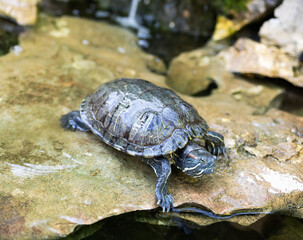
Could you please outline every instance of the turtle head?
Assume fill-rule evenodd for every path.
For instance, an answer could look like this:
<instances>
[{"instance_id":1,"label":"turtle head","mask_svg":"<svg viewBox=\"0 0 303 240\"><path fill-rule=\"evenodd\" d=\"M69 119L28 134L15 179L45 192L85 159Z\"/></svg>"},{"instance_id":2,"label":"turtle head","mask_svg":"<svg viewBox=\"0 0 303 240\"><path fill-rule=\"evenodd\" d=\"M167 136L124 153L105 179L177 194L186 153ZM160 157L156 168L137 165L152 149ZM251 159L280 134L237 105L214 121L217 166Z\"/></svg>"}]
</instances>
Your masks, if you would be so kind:
<instances>
[{"instance_id":1,"label":"turtle head","mask_svg":"<svg viewBox=\"0 0 303 240\"><path fill-rule=\"evenodd\" d=\"M190 176L195 178L199 178L206 174L214 172L213 171L214 165L215 159L216 161L216 156L211 155L205 148L193 142L189 142L185 147L178 152L178 156L176 157L175 162L178 168L180 169L186 174Z\"/></svg>"}]
</instances>

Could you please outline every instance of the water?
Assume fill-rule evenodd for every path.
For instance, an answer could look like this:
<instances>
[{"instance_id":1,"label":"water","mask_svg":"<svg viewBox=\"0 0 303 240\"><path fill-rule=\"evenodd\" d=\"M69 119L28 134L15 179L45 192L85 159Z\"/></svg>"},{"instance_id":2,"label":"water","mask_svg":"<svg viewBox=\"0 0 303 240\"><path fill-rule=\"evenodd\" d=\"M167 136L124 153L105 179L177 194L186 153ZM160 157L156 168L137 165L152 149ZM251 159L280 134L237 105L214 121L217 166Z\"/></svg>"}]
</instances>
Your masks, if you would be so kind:
<instances>
[{"instance_id":1,"label":"water","mask_svg":"<svg viewBox=\"0 0 303 240\"><path fill-rule=\"evenodd\" d=\"M221 240L240 240L245 239L250 240L279 239L281 240L286 239L299 240L303 239L303 220L283 215L267 215L251 225L246 227L235 223L223 221L202 227L188 221L183 220L179 218L162 219L162 221L171 222L170 226L152 224L137 220L144 219L149 219L150 222L160 220L155 211L141 211L124 214L106 219L89 227L84 227L80 229L75 233L66 238L68 240L77 239L92 240L96 239L129 240L141 239L152 240L157 239L162 240L166 239L177 240L201 240L199 239L208 240L218 239ZM91 230L92 236L84 236ZM99 230L93 233L92 232L99 228Z\"/></svg>"},{"instance_id":2,"label":"water","mask_svg":"<svg viewBox=\"0 0 303 240\"><path fill-rule=\"evenodd\" d=\"M122 26L138 28L139 26L138 22L136 20L136 16L138 5L140 1L141 0L133 0L131 3L131 5L128 17L121 18L121 17L116 19Z\"/></svg>"},{"instance_id":3,"label":"water","mask_svg":"<svg viewBox=\"0 0 303 240\"><path fill-rule=\"evenodd\" d=\"M18 37L20 33L24 31L24 28L20 26L17 25L17 24L5 19L1 19L0 17L0 56L3 55L7 54L14 45L15 47L18 43Z\"/></svg>"},{"instance_id":4,"label":"water","mask_svg":"<svg viewBox=\"0 0 303 240\"><path fill-rule=\"evenodd\" d=\"M199 24L197 22L197 29L201 28L199 25L203 24L202 28L210 28L206 30L194 30L190 33L182 32L178 30L170 29L163 30L157 26L160 24L154 20L158 17L154 17L152 13L148 12L149 8L153 9L157 3L150 1L131 0L128 5L123 1L120 5L114 2L103 2L98 5L97 1L93 0L85 1L61 1L57 0L53 1L47 0L42 1L42 7L43 11L52 15L60 16L63 15L71 15L81 17L86 17L100 20L107 21L113 24L118 24L126 27L137 34L138 38L138 44L146 51L159 57L168 65L172 58L185 51L189 51L202 46L209 40L214 29L214 27L205 27L208 26L213 26L216 18L215 14L207 7L201 11L201 15L205 17L205 21ZM187 19L183 19L176 18L176 22L183 22ZM129 11L125 17L125 7L129 7ZM174 4L170 7L177 7L178 2L171 2ZM174 26L174 22L172 20L169 25Z\"/></svg>"}]
</instances>

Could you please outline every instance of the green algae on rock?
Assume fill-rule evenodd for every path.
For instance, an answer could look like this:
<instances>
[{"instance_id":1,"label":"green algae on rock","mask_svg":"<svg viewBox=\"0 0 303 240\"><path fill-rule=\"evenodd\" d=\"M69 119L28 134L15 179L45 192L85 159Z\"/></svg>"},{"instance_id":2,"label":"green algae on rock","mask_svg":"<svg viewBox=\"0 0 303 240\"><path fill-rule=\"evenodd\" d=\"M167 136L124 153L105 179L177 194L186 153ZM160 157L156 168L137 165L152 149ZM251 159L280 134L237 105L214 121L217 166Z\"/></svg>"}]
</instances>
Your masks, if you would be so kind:
<instances>
[{"instance_id":1,"label":"green algae on rock","mask_svg":"<svg viewBox=\"0 0 303 240\"><path fill-rule=\"evenodd\" d=\"M212 39L216 41L229 37L240 30L247 25L251 23L256 22L263 18L271 13L274 8L280 4L281 0L276 0L268 1L260 0L228 1L230 0L224 1L226 6L220 1L212 1L217 5L221 5L223 8L223 15L219 15L217 19L217 23Z\"/></svg>"}]
</instances>

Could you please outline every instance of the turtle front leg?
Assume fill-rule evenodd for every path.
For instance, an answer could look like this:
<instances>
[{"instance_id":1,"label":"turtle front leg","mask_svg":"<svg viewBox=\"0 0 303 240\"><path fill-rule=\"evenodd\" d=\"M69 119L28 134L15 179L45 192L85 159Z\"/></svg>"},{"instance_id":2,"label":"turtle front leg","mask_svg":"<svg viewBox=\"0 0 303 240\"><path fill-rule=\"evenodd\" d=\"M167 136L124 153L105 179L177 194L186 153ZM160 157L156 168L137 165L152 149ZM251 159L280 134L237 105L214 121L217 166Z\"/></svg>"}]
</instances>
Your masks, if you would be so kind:
<instances>
[{"instance_id":1,"label":"turtle front leg","mask_svg":"<svg viewBox=\"0 0 303 240\"><path fill-rule=\"evenodd\" d=\"M143 161L150 165L153 169L157 177L157 180L155 188L155 193L157 201L157 204L160 204L163 210L163 212L167 211L168 212L173 206L173 202L174 200L172 196L173 195L167 194L168 182L169 177L171 173L171 165L168 159L164 158L150 159L143 159Z\"/></svg>"},{"instance_id":2,"label":"turtle front leg","mask_svg":"<svg viewBox=\"0 0 303 240\"><path fill-rule=\"evenodd\" d=\"M60 120L61 126L66 129L72 131L89 131L89 130L83 122L81 118L80 113L79 111L72 111L67 114L62 116Z\"/></svg>"},{"instance_id":3,"label":"turtle front leg","mask_svg":"<svg viewBox=\"0 0 303 240\"><path fill-rule=\"evenodd\" d=\"M214 155L224 154L224 156L227 160L226 150L224 142L224 137L220 134L216 132L210 131L209 130L205 137L206 147L209 152Z\"/></svg>"}]
</instances>

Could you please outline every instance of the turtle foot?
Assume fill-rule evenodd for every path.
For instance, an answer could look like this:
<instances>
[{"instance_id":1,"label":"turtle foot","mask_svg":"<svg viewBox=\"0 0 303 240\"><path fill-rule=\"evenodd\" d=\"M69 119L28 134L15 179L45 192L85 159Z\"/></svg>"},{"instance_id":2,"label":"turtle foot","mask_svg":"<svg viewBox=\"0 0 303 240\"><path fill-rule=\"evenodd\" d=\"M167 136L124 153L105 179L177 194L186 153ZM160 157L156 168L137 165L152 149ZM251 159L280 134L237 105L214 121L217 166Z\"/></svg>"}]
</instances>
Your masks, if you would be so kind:
<instances>
[{"instance_id":1,"label":"turtle foot","mask_svg":"<svg viewBox=\"0 0 303 240\"><path fill-rule=\"evenodd\" d=\"M169 212L170 210L173 206L173 202L174 200L171 194L165 194L167 195L162 195L160 199L159 198L157 204L159 204L162 208L163 212Z\"/></svg>"},{"instance_id":2,"label":"turtle foot","mask_svg":"<svg viewBox=\"0 0 303 240\"><path fill-rule=\"evenodd\" d=\"M60 122L62 127L68 130L73 131L88 131L90 130L86 127L81 118L80 113L79 111L73 111L61 117Z\"/></svg>"},{"instance_id":3,"label":"turtle foot","mask_svg":"<svg viewBox=\"0 0 303 240\"><path fill-rule=\"evenodd\" d=\"M226 159L227 157L226 150L225 146L215 147L214 147L210 145L208 145L207 148L208 151L212 154L216 156L221 155L219 154L223 154Z\"/></svg>"},{"instance_id":4,"label":"turtle foot","mask_svg":"<svg viewBox=\"0 0 303 240\"><path fill-rule=\"evenodd\" d=\"M225 146L224 141L224 137L220 134L216 132L209 131L206 135L206 147L208 151L212 154L217 156L221 154L223 154L226 159L227 159L226 149Z\"/></svg>"}]
</instances>

